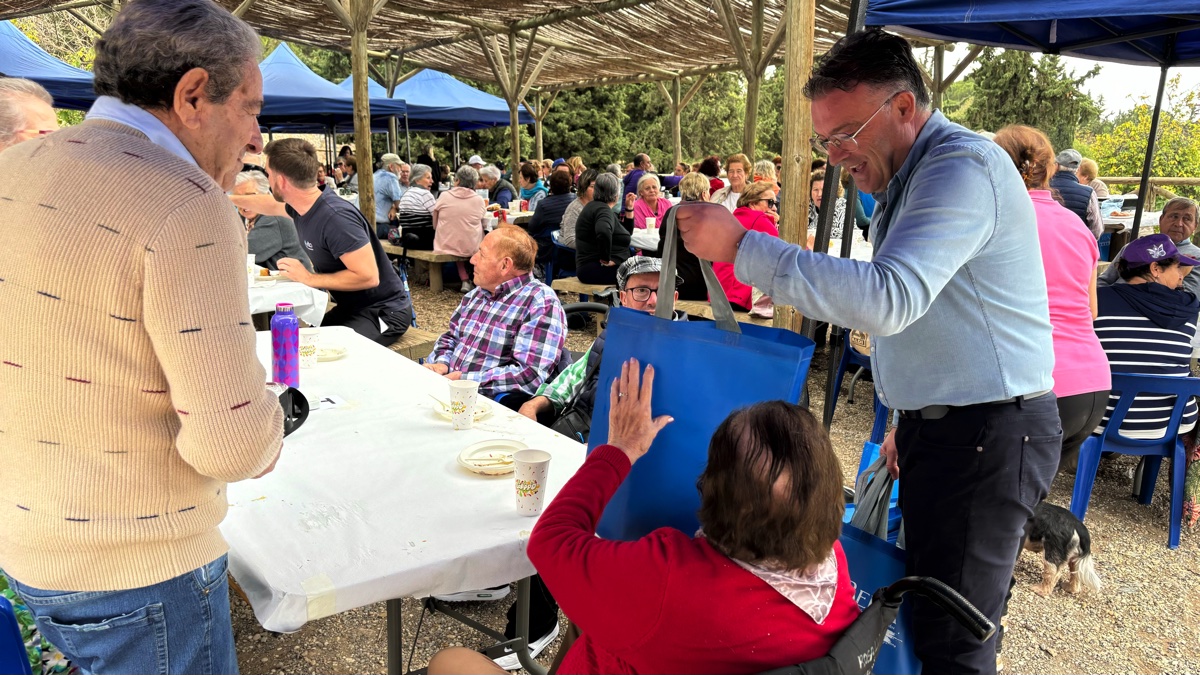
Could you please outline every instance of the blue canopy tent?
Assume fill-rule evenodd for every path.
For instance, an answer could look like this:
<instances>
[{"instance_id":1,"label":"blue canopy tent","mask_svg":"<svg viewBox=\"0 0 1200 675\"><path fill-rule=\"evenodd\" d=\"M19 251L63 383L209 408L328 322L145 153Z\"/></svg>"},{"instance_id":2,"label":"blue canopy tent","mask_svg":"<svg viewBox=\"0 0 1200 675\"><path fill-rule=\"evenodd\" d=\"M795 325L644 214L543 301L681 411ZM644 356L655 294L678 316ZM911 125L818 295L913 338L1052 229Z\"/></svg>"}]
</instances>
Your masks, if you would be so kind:
<instances>
[{"instance_id":1,"label":"blue canopy tent","mask_svg":"<svg viewBox=\"0 0 1200 675\"><path fill-rule=\"evenodd\" d=\"M500 126L508 126L510 122L509 108L505 100L470 86L449 75L430 69L423 69L396 87L393 97L403 99L407 105L410 130L444 132L469 131ZM369 84L372 100L377 96L386 96L386 88L371 80ZM522 105L519 109L519 124L534 124L533 116ZM346 90L352 86L349 78L338 85Z\"/></svg>"},{"instance_id":2,"label":"blue canopy tent","mask_svg":"<svg viewBox=\"0 0 1200 675\"><path fill-rule=\"evenodd\" d=\"M25 35L10 21L0 22L0 75L30 79L44 86L53 97L55 107L68 109L87 110L96 98L93 88L93 77L90 72L71 66L51 56Z\"/></svg>"},{"instance_id":3,"label":"blue canopy tent","mask_svg":"<svg viewBox=\"0 0 1200 675\"><path fill-rule=\"evenodd\" d=\"M997 0L985 3L956 0L872 0L867 7L865 25L880 26L907 35L1139 65L1159 66L1160 77L1131 236L1137 237L1145 202L1168 68L1179 66L1200 66L1200 5L1194 0L1142 0L1138 2L1119 2L1112 0L1057 0L1051 3L1035 3L1024 0Z\"/></svg>"},{"instance_id":4,"label":"blue canopy tent","mask_svg":"<svg viewBox=\"0 0 1200 675\"><path fill-rule=\"evenodd\" d=\"M297 130L305 126L327 129L342 123L353 123L354 105L352 93L322 78L302 63L286 43L282 43L259 64L263 79L264 105L259 119L262 125L271 129L282 128ZM370 100L372 119L385 119L392 116L403 116L406 111L405 102L400 98L391 99L383 98Z\"/></svg>"}]
</instances>

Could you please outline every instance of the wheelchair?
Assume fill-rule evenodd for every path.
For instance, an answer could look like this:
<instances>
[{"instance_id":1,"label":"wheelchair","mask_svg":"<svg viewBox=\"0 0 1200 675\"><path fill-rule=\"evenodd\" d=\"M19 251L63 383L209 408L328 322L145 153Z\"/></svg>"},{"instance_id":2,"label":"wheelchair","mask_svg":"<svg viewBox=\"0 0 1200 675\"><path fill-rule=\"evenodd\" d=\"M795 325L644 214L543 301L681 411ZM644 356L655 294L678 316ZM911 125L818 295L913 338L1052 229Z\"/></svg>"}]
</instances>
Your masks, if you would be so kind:
<instances>
[{"instance_id":1,"label":"wheelchair","mask_svg":"<svg viewBox=\"0 0 1200 675\"><path fill-rule=\"evenodd\" d=\"M872 671L891 625L896 618L905 595L912 592L927 599L949 614L981 641L989 639L996 631L995 625L963 597L941 581L928 577L904 577L874 593L871 603L850 626L826 656L805 663L774 669L759 675L869 675Z\"/></svg>"}]
</instances>

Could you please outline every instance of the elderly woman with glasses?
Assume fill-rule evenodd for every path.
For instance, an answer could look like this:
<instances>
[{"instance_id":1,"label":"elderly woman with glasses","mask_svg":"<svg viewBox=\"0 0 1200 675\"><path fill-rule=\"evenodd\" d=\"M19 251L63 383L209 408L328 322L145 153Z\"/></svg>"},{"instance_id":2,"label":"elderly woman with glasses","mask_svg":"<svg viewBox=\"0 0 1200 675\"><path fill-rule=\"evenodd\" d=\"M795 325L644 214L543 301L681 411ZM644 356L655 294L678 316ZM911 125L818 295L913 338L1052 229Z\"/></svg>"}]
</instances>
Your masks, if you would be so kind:
<instances>
[{"instance_id":1,"label":"elderly woman with glasses","mask_svg":"<svg viewBox=\"0 0 1200 675\"><path fill-rule=\"evenodd\" d=\"M633 212L633 227L639 229L647 229L647 218L652 218L655 226L661 226L667 211L672 205L669 199L662 196L658 175L651 173L645 173L637 181L636 190L638 197L634 203Z\"/></svg>"},{"instance_id":2,"label":"elderly woman with glasses","mask_svg":"<svg viewBox=\"0 0 1200 675\"><path fill-rule=\"evenodd\" d=\"M774 237L779 237L777 224L778 214L777 192L774 182L761 181L747 184L740 197L733 215L746 230L762 232ZM713 268L729 301L736 311L749 311L753 304L753 292L751 286L744 284L736 278L733 263L718 262L713 264Z\"/></svg>"}]
</instances>

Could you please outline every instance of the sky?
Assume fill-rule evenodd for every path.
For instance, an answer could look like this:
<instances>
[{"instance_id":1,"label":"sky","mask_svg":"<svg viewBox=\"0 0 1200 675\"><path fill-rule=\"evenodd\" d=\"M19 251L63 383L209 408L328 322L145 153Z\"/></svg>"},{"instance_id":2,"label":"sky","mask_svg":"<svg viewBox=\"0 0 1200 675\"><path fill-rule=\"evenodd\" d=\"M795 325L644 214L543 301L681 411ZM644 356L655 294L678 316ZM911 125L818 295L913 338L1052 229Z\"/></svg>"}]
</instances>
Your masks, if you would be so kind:
<instances>
[{"instance_id":1,"label":"sky","mask_svg":"<svg viewBox=\"0 0 1200 675\"><path fill-rule=\"evenodd\" d=\"M1132 108L1141 97L1145 97L1148 103L1153 105L1159 77L1159 69L1152 66L1136 66L1098 61L1092 61L1070 57L1063 57L1063 61L1069 71L1073 70L1077 74L1082 74L1096 64L1101 66L1100 74L1086 82L1083 87L1093 98L1104 97L1105 116ZM1168 73L1168 81L1177 74L1182 75L1181 84L1183 88L1200 88L1200 68L1173 68Z\"/></svg>"}]
</instances>

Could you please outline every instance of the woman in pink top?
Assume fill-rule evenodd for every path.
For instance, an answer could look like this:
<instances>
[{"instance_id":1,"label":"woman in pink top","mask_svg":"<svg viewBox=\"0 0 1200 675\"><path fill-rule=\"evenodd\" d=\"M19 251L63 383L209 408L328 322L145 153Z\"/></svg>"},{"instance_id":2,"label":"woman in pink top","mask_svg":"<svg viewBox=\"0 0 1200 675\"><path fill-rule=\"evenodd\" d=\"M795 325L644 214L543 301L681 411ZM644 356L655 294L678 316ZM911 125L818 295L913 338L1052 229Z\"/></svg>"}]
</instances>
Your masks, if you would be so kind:
<instances>
[{"instance_id":1,"label":"woman in pink top","mask_svg":"<svg viewBox=\"0 0 1200 675\"><path fill-rule=\"evenodd\" d=\"M474 191L480 175L472 166L465 165L456 172L456 183L454 188L441 194L433 208L432 221L435 232L433 250L438 253L444 253L466 258L473 256L478 249L483 236L482 219L486 210L486 200ZM471 282L464 260L456 263L464 294L472 289Z\"/></svg>"},{"instance_id":2,"label":"woman in pink top","mask_svg":"<svg viewBox=\"0 0 1200 675\"><path fill-rule=\"evenodd\" d=\"M1028 189L1036 213L1040 246L1046 277L1055 361L1053 376L1063 432L1063 457L1059 468L1074 472L1080 446L1097 426L1105 413L1111 386L1111 375L1108 360L1092 325L1097 313L1097 264L1099 257L1096 239L1078 217L1055 200L1048 181L1054 171L1055 155L1047 136L1036 128L1013 124L999 131L994 139L1012 158Z\"/></svg>"},{"instance_id":3,"label":"woman in pink top","mask_svg":"<svg viewBox=\"0 0 1200 675\"><path fill-rule=\"evenodd\" d=\"M660 183L657 175L652 173L645 173L640 177L636 186L638 197L634 204L633 213L634 228L643 229L647 228L647 218L654 218L655 227L661 227L667 211L672 205L669 199L661 196Z\"/></svg>"},{"instance_id":4,"label":"woman in pink top","mask_svg":"<svg viewBox=\"0 0 1200 675\"><path fill-rule=\"evenodd\" d=\"M760 181L747 184L738 200L733 214L746 230L763 232L775 237L779 237L777 225L778 211L776 187L774 181ZM754 306L752 287L743 283L736 278L733 263L713 263L713 269L728 299L736 311L748 311Z\"/></svg>"}]
</instances>

